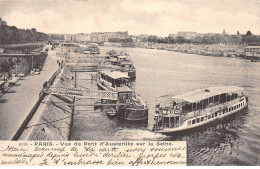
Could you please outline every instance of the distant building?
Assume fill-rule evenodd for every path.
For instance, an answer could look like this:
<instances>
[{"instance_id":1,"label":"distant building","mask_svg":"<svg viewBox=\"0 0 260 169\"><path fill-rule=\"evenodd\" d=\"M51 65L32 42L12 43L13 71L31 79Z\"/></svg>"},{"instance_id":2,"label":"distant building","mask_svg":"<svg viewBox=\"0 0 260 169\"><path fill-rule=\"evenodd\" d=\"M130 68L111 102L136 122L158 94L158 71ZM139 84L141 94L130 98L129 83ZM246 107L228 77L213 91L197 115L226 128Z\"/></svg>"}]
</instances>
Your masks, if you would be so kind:
<instances>
[{"instance_id":1,"label":"distant building","mask_svg":"<svg viewBox=\"0 0 260 169\"><path fill-rule=\"evenodd\" d=\"M169 37L174 39L177 38L178 35L176 34L169 34L168 38Z\"/></svg>"},{"instance_id":2,"label":"distant building","mask_svg":"<svg viewBox=\"0 0 260 169\"><path fill-rule=\"evenodd\" d=\"M227 35L226 31L224 30L226 29L224 29L221 35L223 36Z\"/></svg>"},{"instance_id":3,"label":"distant building","mask_svg":"<svg viewBox=\"0 0 260 169\"><path fill-rule=\"evenodd\" d=\"M202 33L198 33L197 32L196 37L203 37L208 34Z\"/></svg>"},{"instance_id":4,"label":"distant building","mask_svg":"<svg viewBox=\"0 0 260 169\"><path fill-rule=\"evenodd\" d=\"M90 42L91 40L90 39L90 35L88 34L82 33L78 33L80 34L76 34L75 37L76 41L79 42Z\"/></svg>"},{"instance_id":5,"label":"distant building","mask_svg":"<svg viewBox=\"0 0 260 169\"><path fill-rule=\"evenodd\" d=\"M195 37L197 33L195 32L179 32L178 31L177 36L181 36L185 38L186 39L191 39Z\"/></svg>"},{"instance_id":6,"label":"distant building","mask_svg":"<svg viewBox=\"0 0 260 169\"><path fill-rule=\"evenodd\" d=\"M106 42L109 40L107 39L114 38L124 39L127 38L129 36L128 33L128 31L124 31L126 32L94 32L90 34L90 41L93 42L99 43L102 42Z\"/></svg>"},{"instance_id":7,"label":"distant building","mask_svg":"<svg viewBox=\"0 0 260 169\"><path fill-rule=\"evenodd\" d=\"M135 41L137 42L141 42L145 37L147 39L149 35L147 34L141 34L136 36L136 40Z\"/></svg>"},{"instance_id":8,"label":"distant building","mask_svg":"<svg viewBox=\"0 0 260 169\"><path fill-rule=\"evenodd\" d=\"M72 34L64 34L64 38L66 42L75 42L76 40L76 36Z\"/></svg>"},{"instance_id":9,"label":"distant building","mask_svg":"<svg viewBox=\"0 0 260 169\"><path fill-rule=\"evenodd\" d=\"M124 31L126 32L94 32L90 34L81 33L77 34L64 34L65 41L68 42L91 42L98 43L107 42L109 38L115 38L124 39L128 37L129 37L128 32L129 31Z\"/></svg>"}]
</instances>

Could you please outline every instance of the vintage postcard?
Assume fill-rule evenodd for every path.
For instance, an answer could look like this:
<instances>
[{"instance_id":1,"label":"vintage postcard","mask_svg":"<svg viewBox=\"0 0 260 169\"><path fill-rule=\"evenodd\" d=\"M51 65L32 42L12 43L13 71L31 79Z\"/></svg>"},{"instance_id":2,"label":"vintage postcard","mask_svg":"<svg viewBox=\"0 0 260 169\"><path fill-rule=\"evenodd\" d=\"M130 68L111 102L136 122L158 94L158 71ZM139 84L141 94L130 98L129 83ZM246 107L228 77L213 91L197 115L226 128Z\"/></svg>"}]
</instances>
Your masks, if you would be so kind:
<instances>
[{"instance_id":1,"label":"vintage postcard","mask_svg":"<svg viewBox=\"0 0 260 169\"><path fill-rule=\"evenodd\" d=\"M260 128L260 109L259 105L260 95L260 0L78 0L0 0L0 166L173 166L256 166L260 164L259 132Z\"/></svg>"}]
</instances>

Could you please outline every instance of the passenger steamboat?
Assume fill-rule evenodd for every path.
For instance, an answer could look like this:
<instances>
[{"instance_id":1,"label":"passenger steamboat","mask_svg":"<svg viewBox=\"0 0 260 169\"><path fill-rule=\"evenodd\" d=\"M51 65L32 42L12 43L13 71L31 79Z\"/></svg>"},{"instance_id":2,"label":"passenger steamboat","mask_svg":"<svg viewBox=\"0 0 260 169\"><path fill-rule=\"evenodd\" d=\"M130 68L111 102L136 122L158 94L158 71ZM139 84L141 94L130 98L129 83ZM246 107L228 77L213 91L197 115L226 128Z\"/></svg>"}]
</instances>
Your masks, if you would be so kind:
<instances>
[{"instance_id":1,"label":"passenger steamboat","mask_svg":"<svg viewBox=\"0 0 260 169\"><path fill-rule=\"evenodd\" d=\"M117 71L111 71L105 70L107 71L102 71L98 72L97 79L97 83L98 87L102 89L107 91L116 92L117 94L117 100L113 102L116 103L121 104L120 106L116 106L117 113L116 115L120 118L125 120L134 121L148 120L148 109L146 103L137 95L135 93L130 87L130 85L129 76L121 72ZM111 115L115 115L114 113L112 114L108 114Z\"/></svg>"},{"instance_id":2,"label":"passenger steamboat","mask_svg":"<svg viewBox=\"0 0 260 169\"><path fill-rule=\"evenodd\" d=\"M210 87L205 89L201 89L190 92L172 97L172 102L170 106L166 107L162 107L158 104L156 105L155 122L153 129L154 132L167 134L168 133L183 132L183 131L195 128L223 118L235 113L247 107L248 103L248 97L245 96L243 88L235 86L223 86L219 87Z\"/></svg>"}]
</instances>

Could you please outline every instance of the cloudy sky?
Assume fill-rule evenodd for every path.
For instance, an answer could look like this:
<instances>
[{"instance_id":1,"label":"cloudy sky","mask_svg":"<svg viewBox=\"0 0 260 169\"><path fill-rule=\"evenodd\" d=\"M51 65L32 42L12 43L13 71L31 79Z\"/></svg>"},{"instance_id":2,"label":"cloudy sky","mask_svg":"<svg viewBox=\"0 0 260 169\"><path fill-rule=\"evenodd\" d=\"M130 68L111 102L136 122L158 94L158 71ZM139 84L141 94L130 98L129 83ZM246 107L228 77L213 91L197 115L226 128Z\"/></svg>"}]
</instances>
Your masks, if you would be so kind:
<instances>
[{"instance_id":1,"label":"cloudy sky","mask_svg":"<svg viewBox=\"0 0 260 169\"><path fill-rule=\"evenodd\" d=\"M130 34L152 34L162 36L168 36L169 33L176 33L179 31L195 31L201 33L221 33L224 29L230 34L235 34L237 30L243 33L249 30L254 34L260 34L260 0L44 0L0 0L0 16L7 21L8 25L14 25L19 28L35 28L39 31L47 33L84 33L112 31L124 31L128 30Z\"/></svg>"}]
</instances>

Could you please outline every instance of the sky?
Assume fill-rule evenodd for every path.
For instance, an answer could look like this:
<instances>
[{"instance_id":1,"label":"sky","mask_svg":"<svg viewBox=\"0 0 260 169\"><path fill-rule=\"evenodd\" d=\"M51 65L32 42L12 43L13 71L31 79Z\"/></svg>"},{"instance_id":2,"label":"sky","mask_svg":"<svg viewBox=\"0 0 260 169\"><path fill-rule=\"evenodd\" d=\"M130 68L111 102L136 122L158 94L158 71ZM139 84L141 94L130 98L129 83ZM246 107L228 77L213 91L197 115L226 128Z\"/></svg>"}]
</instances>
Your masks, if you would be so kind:
<instances>
[{"instance_id":1,"label":"sky","mask_svg":"<svg viewBox=\"0 0 260 169\"><path fill-rule=\"evenodd\" d=\"M38 31L46 33L73 34L80 33L103 32L128 31L132 35L145 34L163 36L167 36L171 33L176 33L180 31L192 31L200 33L222 33L223 30L230 34L236 34L237 30L244 35L249 30L254 34L260 35L260 0L43 0L0 0L0 16L10 25L25 29L36 28Z\"/></svg>"}]
</instances>

